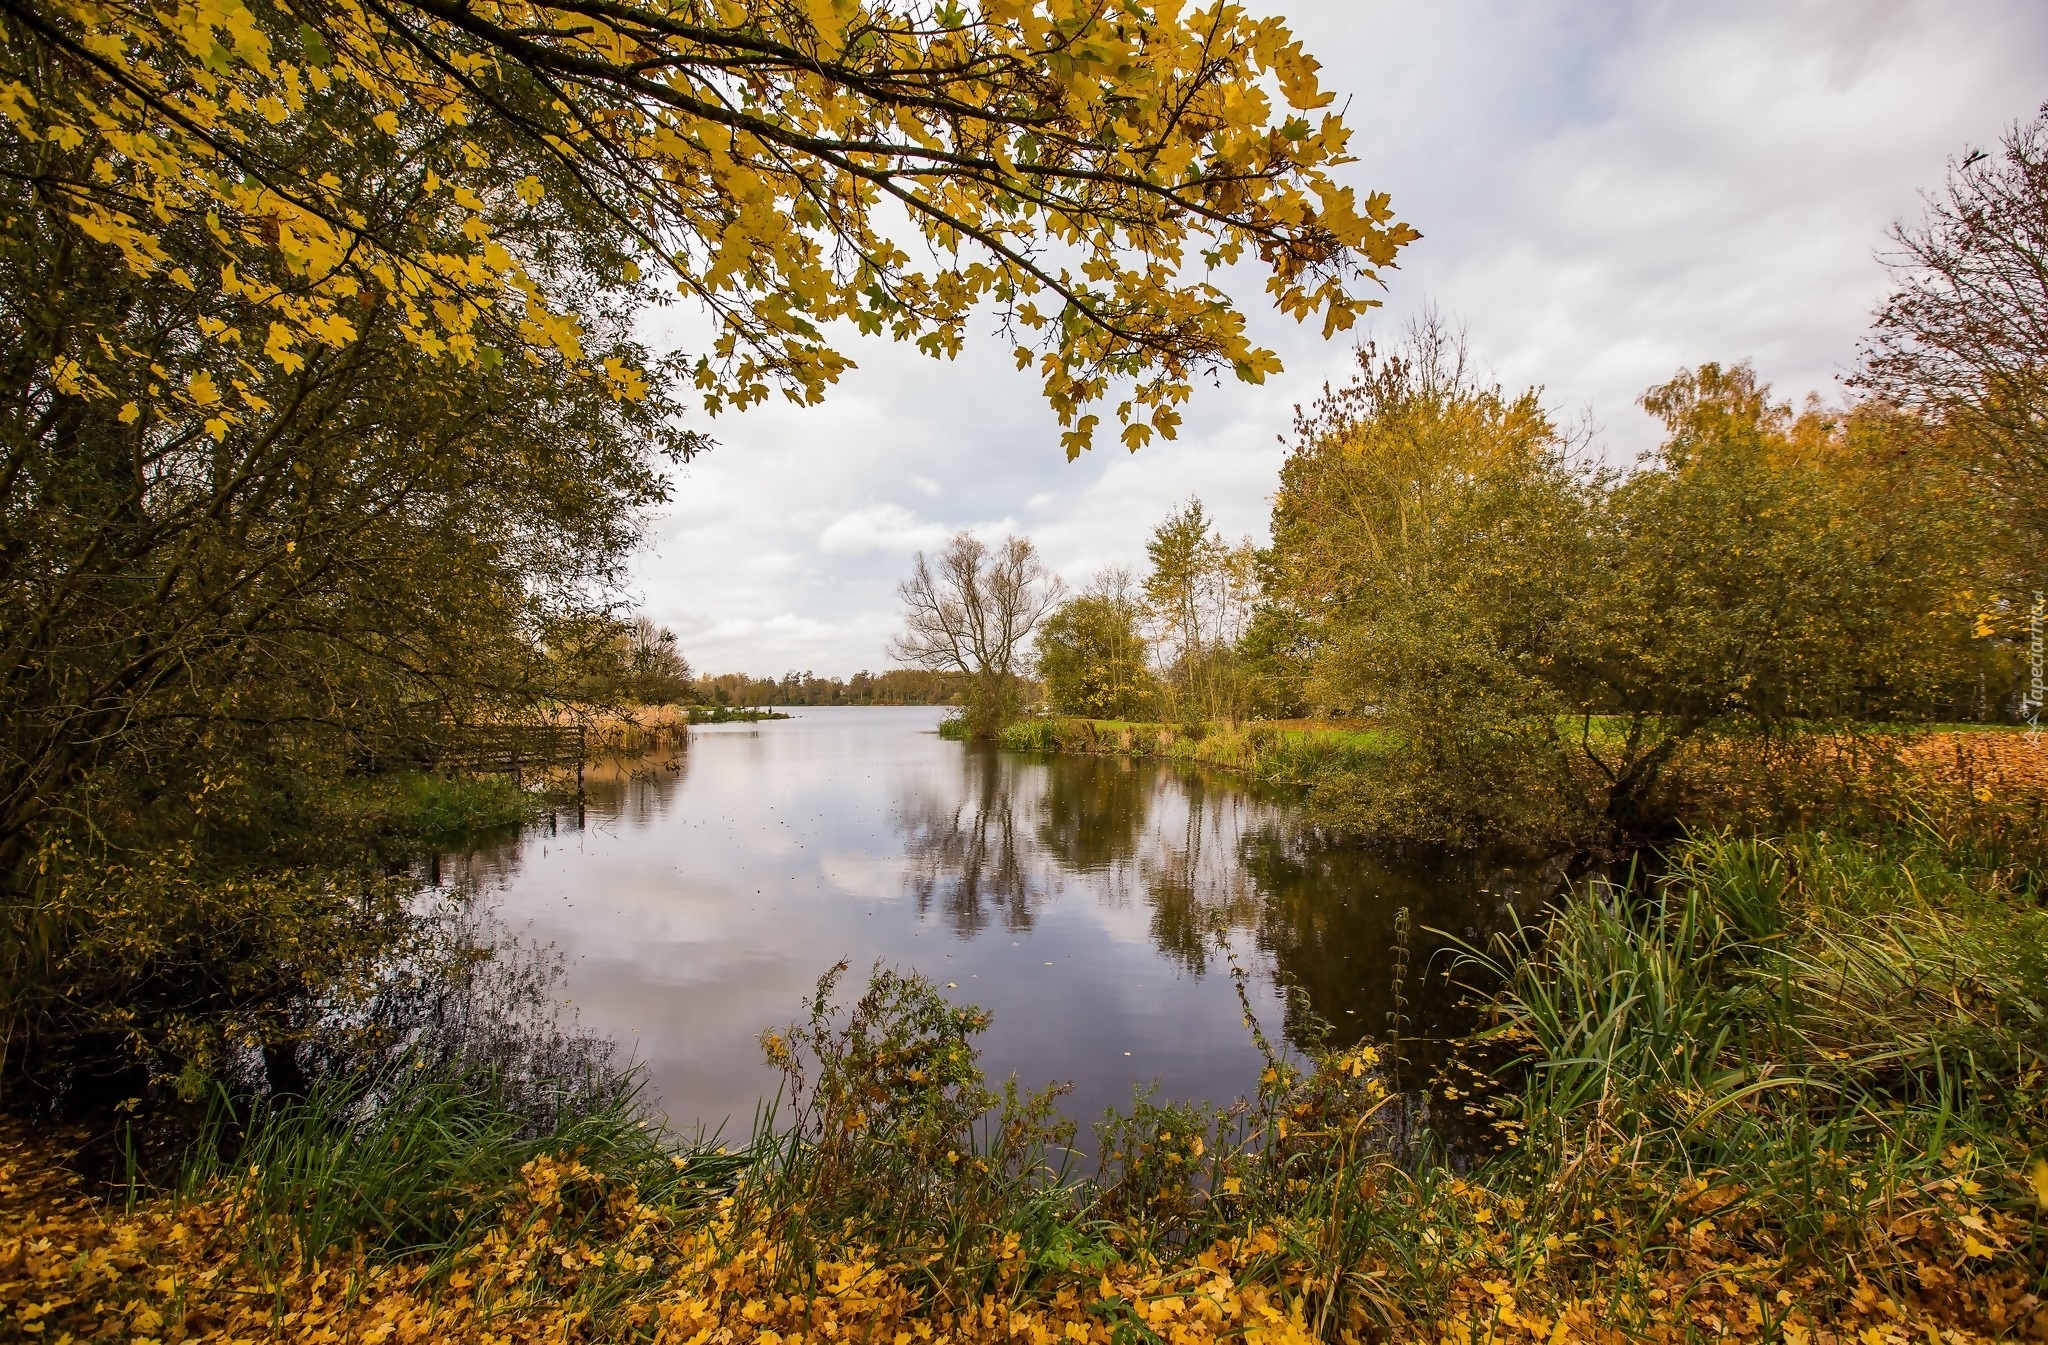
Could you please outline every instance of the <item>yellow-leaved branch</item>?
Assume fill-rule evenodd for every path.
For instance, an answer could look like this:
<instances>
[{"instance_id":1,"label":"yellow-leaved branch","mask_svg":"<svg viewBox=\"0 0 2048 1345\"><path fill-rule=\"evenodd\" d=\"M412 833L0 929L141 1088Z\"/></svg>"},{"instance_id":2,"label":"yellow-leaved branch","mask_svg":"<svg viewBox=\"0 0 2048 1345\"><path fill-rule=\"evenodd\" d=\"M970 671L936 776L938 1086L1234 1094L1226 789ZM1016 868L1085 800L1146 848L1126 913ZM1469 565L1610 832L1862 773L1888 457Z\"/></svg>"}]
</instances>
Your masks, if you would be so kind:
<instances>
[{"instance_id":1,"label":"yellow-leaved branch","mask_svg":"<svg viewBox=\"0 0 2048 1345\"><path fill-rule=\"evenodd\" d=\"M225 289L262 311L260 359L290 373L312 348L346 345L363 310L390 304L418 348L463 363L518 352L636 397L644 380L585 362L577 316L556 283L560 259L520 245L516 224L540 212L583 212L633 240L618 283L638 286L643 262L711 312L715 331L689 372L710 412L749 406L776 390L811 403L850 365L833 341L849 328L914 342L935 357L957 353L974 312L992 308L1080 452L1111 395L1129 447L1174 433L1195 377L1222 371L1256 382L1280 368L1209 273L1246 260L1260 265L1277 309L1332 334L1351 326L1413 232L1385 198L1338 182L1351 139L1309 57L1282 23L1227 3L987 0L977 7L881 0L303 0L275 6L238 0L4 0L0 110L13 134L58 153L50 183L78 228L133 270L193 288L164 239L182 221L203 221ZM369 175L315 170L281 147L311 138L355 147L382 167ZM497 146L510 139L553 166L552 180L504 177ZM90 366L61 384L67 393L108 396L124 381Z\"/></svg>"}]
</instances>

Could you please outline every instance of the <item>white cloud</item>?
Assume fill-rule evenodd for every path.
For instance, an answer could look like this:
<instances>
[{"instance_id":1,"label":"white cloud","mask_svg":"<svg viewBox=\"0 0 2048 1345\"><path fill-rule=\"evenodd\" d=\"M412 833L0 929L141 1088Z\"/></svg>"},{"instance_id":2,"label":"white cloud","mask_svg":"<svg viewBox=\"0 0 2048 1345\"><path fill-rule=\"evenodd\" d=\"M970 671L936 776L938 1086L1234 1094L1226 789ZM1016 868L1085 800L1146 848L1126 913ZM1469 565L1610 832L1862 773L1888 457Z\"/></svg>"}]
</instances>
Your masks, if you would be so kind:
<instances>
[{"instance_id":1,"label":"white cloud","mask_svg":"<svg viewBox=\"0 0 2048 1345\"><path fill-rule=\"evenodd\" d=\"M1425 234L1388 278L1382 336L1428 301L1467 323L1476 354L1509 384L1539 383L1563 413L1589 408L1617 460L1655 444L1655 429L1633 399L1684 364L1750 358L1783 395L1832 394L1887 280L1872 252L1968 145L1986 145L2047 98L2048 7L1980 2L1603 6L1293 2L1283 6L1355 127L1352 183L1390 191L1398 211ZM1223 278L1246 302L1254 335L1281 351L1289 370L1266 385L1198 388L1179 439L1129 454L1109 444L1068 464L1032 376L1015 372L1004 343L981 331L957 361L937 364L886 340L855 340L847 350L860 364L818 409L769 404L707 426L722 445L677 475L675 504L655 525L637 571L650 613L676 627L698 666L771 672L881 667L907 557L965 525L994 538L1019 518L1070 583L1109 563L1140 564L1148 529L1181 498L1200 493L1227 533L1262 536L1293 407L1349 368L1351 337L1329 344L1262 309L1257 276ZM689 345L691 329L668 309L668 338Z\"/></svg>"},{"instance_id":2,"label":"white cloud","mask_svg":"<svg viewBox=\"0 0 2048 1345\"><path fill-rule=\"evenodd\" d=\"M836 519L818 535L818 551L828 555L859 556L878 551L904 554L941 544L948 532L940 523L920 522L910 510L895 504L880 504L854 510Z\"/></svg>"}]
</instances>

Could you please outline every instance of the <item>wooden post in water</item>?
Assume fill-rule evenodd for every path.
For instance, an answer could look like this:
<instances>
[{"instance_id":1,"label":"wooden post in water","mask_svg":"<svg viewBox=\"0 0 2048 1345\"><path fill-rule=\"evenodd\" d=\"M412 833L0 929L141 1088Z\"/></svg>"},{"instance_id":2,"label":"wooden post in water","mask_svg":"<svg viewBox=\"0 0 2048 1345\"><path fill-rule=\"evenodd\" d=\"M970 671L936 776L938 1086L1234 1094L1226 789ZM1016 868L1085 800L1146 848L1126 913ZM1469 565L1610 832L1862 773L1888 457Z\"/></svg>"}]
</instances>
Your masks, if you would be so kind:
<instances>
[{"instance_id":1,"label":"wooden post in water","mask_svg":"<svg viewBox=\"0 0 2048 1345\"><path fill-rule=\"evenodd\" d=\"M587 757L587 724L578 723L577 785L577 828L579 832L585 829L586 822L585 775L585 764Z\"/></svg>"}]
</instances>

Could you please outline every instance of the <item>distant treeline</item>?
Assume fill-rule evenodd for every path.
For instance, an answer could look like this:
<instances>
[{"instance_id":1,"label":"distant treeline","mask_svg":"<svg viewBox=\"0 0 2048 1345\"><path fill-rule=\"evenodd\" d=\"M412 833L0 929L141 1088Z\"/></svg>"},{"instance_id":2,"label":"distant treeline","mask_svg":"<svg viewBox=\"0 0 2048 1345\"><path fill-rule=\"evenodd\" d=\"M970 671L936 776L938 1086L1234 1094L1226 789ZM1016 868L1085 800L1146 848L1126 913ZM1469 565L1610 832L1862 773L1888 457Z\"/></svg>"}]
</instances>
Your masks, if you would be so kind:
<instances>
[{"instance_id":1,"label":"distant treeline","mask_svg":"<svg viewBox=\"0 0 2048 1345\"><path fill-rule=\"evenodd\" d=\"M897 669L875 674L863 669L850 679L816 676L810 671L786 673L781 679L752 677L738 672L697 678L697 698L704 703L741 706L760 705L799 706L832 705L957 705L964 682L962 675L911 669Z\"/></svg>"}]
</instances>

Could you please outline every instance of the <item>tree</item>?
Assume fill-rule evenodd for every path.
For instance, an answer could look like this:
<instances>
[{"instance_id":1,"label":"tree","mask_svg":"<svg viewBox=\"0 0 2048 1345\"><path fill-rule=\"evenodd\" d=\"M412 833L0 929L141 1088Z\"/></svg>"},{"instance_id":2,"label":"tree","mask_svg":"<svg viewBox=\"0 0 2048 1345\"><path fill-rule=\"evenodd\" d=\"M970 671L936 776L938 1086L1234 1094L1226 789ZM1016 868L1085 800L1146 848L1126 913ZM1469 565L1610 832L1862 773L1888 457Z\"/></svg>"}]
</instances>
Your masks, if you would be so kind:
<instances>
[{"instance_id":1,"label":"tree","mask_svg":"<svg viewBox=\"0 0 2048 1345\"><path fill-rule=\"evenodd\" d=\"M665 497L648 448L687 453L689 442L666 428L667 399L622 400L545 362L445 365L407 340L396 311L359 310L356 336L342 348L311 352L293 369L253 366L217 387L199 367L184 381L239 409L217 432L95 399L23 395L0 405L0 672L10 690L0 717L0 876L20 866L53 809L85 823L75 791L112 763L148 752L157 778L187 766L205 775L204 747L255 734L276 754L280 735L333 752L378 754L443 722L501 713L561 689L543 647L568 654L608 633L602 599L637 536L638 512ZM60 221L9 232L0 257L0 320L12 334L56 331L69 344L108 334L153 353L168 382L186 373L188 355L241 306L210 273L172 293L66 241ZM590 349L641 359L598 287L587 290ZM16 200L23 222L49 220L47 204L31 192Z\"/></svg>"},{"instance_id":2,"label":"tree","mask_svg":"<svg viewBox=\"0 0 2048 1345\"><path fill-rule=\"evenodd\" d=\"M418 344L399 297L367 298L350 308L348 340L263 357L269 294L299 280L282 254L224 274L206 222L176 216L154 234L164 265L143 274L91 237L52 177L86 169L83 146L0 135L0 348L0 890L0 1009L12 1067L41 1046L102 1031L176 1056L258 1033L254 1008L280 986L316 987L343 954L376 956L343 932L383 886L373 849L344 853L330 811L347 780L376 769L430 762L464 726L512 718L578 687L618 629L614 605L644 510L666 497L657 461L694 450L660 387L627 398L558 355L453 362ZM639 366L653 363L629 338L630 304L614 283L620 233L604 217L556 209L507 223L499 238L539 262L582 309L585 356ZM410 189L373 151L273 128L264 153L342 174L371 197ZM499 172L551 177L560 170L481 130L462 132L440 120L402 126L425 163L460 158L463 138L489 147ZM459 211L384 209L434 238L461 238ZM104 371L69 391L51 351L95 351Z\"/></svg>"},{"instance_id":3,"label":"tree","mask_svg":"<svg viewBox=\"0 0 2048 1345\"><path fill-rule=\"evenodd\" d=\"M409 342L457 365L536 352L631 398L645 387L639 366L585 349L576 297L559 286L549 259L503 236L519 220L557 210L603 216L632 240L614 275L663 277L714 317L716 335L688 372L709 410L753 404L773 389L812 402L849 366L824 333L837 320L951 356L977 304L994 303L1025 367L1035 362L1071 455L1091 443L1098 404L1115 392L1127 446L1174 432L1194 378L1223 369L1255 382L1280 367L1206 275L1214 267L1256 257L1280 311L1341 331L1375 301L1362 295L1416 233L1394 219L1388 199L1333 182L1352 136L1316 80L1317 66L1280 22L1233 7L1144 9L1102 0L986 0L973 8L922 0L560 0L324 0L166 8L133 0L9 0L0 41L0 110L16 143L46 153L33 177L74 237L169 285L222 274L264 315L240 328L274 365L351 343L364 305L387 305ZM149 352L111 341L14 346L16 374L62 397L112 399L199 426L241 414L187 383L148 382ZM376 154L394 171L367 179L284 143ZM241 352L210 348L212 387L227 390ZM173 257L164 237L184 230L203 246L190 261ZM493 147L516 140L520 171L507 171ZM913 260L908 231L928 248L929 266ZM420 153L438 138L454 156Z\"/></svg>"},{"instance_id":4,"label":"tree","mask_svg":"<svg viewBox=\"0 0 2048 1345\"><path fill-rule=\"evenodd\" d=\"M1705 364L1645 393L1642 404L1666 423L1667 440L1654 459L1604 493L1601 551L1581 593L1570 639L1547 671L1579 717L1579 753L1594 768L1609 820L1626 827L1649 815L1661 772L1688 740L1708 735L1778 735L1829 722L1924 718L1972 656L1969 594L1982 554L1969 503L1940 468L1901 454L1900 425L1880 406L1831 412L1813 402L1801 414L1773 400L1748 367ZM1599 714L1613 719L1604 740L1592 727Z\"/></svg>"},{"instance_id":5,"label":"tree","mask_svg":"<svg viewBox=\"0 0 2048 1345\"><path fill-rule=\"evenodd\" d=\"M1146 546L1150 567L1143 586L1158 632L1156 645L1176 714L1196 720L1236 719L1246 708L1235 662L1236 643L1246 629L1258 592L1254 552L1248 541L1232 548L1215 530L1200 499L1191 498L1159 524Z\"/></svg>"},{"instance_id":6,"label":"tree","mask_svg":"<svg viewBox=\"0 0 2048 1345\"><path fill-rule=\"evenodd\" d=\"M1160 623L1162 656L1170 666L1185 664L1203 650L1212 580L1223 544L1213 530L1201 500L1192 497L1158 525L1145 546L1150 567L1144 582L1144 593Z\"/></svg>"},{"instance_id":7,"label":"tree","mask_svg":"<svg viewBox=\"0 0 2048 1345\"><path fill-rule=\"evenodd\" d=\"M1668 426L1664 447L1625 475L1584 464L1542 411L1534 389L1514 397L1474 380L1449 334L1425 329L1409 352L1385 359L1364 351L1360 377L1306 415L1275 506L1273 571L1279 596L1320 623L1313 678L1326 702L1379 716L1392 746L1372 793L1354 801L1359 822L1391 831L1456 836L1575 827L1638 834L1660 824L1670 766L1687 745L1707 738L1778 734L1820 722L1925 715L1970 651L1968 497L1899 447L1895 415L1880 407L1792 413L1743 367L1700 366L1645 394L1644 404Z\"/></svg>"},{"instance_id":8,"label":"tree","mask_svg":"<svg viewBox=\"0 0 2048 1345\"><path fill-rule=\"evenodd\" d=\"M1289 604L1262 599L1254 608L1236 649L1236 669L1246 710L1256 718L1281 719L1307 716L1311 710L1308 685L1318 638L1316 626Z\"/></svg>"},{"instance_id":9,"label":"tree","mask_svg":"<svg viewBox=\"0 0 2048 1345\"><path fill-rule=\"evenodd\" d=\"M674 632L641 615L630 622L618 640L618 670L611 675L618 694L642 704L674 704L695 700L695 676L688 661L681 653Z\"/></svg>"},{"instance_id":10,"label":"tree","mask_svg":"<svg viewBox=\"0 0 2048 1345\"><path fill-rule=\"evenodd\" d=\"M1098 574L1087 590L1064 602L1045 619L1036 639L1037 671L1046 686L1048 700L1056 711L1093 718L1140 719L1152 712L1158 691L1149 667L1149 649L1140 628L1146 614L1128 570L1110 569Z\"/></svg>"},{"instance_id":11,"label":"tree","mask_svg":"<svg viewBox=\"0 0 2048 1345\"><path fill-rule=\"evenodd\" d=\"M2009 129L1997 154L1976 155L1956 166L1918 224L1894 228L1898 251L1888 258L1898 287L1878 312L1855 383L1924 418L1928 429L1916 451L1937 453L1983 479L1997 491L2000 521L2016 529L2007 557L2015 572L2005 577L2010 598L2040 585L2041 556L2048 551L2048 104L2033 121Z\"/></svg>"},{"instance_id":12,"label":"tree","mask_svg":"<svg viewBox=\"0 0 2048 1345\"><path fill-rule=\"evenodd\" d=\"M563 689L547 648L574 660L612 634L607 604L644 510L666 496L653 455L687 456L697 441L671 427L676 405L659 387L630 399L560 355L453 361L419 344L408 297L364 291L350 307L348 339L258 354L277 293L303 279L283 251L223 272L209 225L177 215L151 235L161 267L138 267L81 231L64 177L87 170L84 147L11 135L0 140L0 195L11 223L0 245L0 679L0 883L12 883L44 822L59 813L98 833L77 791L112 763L151 758L150 776L211 772L206 752L261 738L265 754L397 755L435 724L504 713ZM624 366L652 363L628 335L631 294L614 283L623 234L607 216L556 208L502 221L501 243L548 267L557 290L584 312L583 356ZM377 201L413 192L411 176L480 142L501 174L560 175L516 138L458 131L438 117L429 125L400 124L419 160L386 170L380 149L269 127L255 146L270 162L340 174ZM462 237L463 214L443 204L380 210L364 227L409 226L438 246ZM375 128L336 120L336 130L367 141Z\"/></svg>"},{"instance_id":13,"label":"tree","mask_svg":"<svg viewBox=\"0 0 2048 1345\"><path fill-rule=\"evenodd\" d=\"M964 712L970 737L989 738L1022 710L1019 674L1027 639L1064 592L1061 582L1047 571L1029 539L1014 536L992 549L964 530L955 535L934 562L918 552L911 577L898 587L907 609L905 631L891 643L892 656L922 669L965 674L969 684Z\"/></svg>"},{"instance_id":14,"label":"tree","mask_svg":"<svg viewBox=\"0 0 2048 1345\"><path fill-rule=\"evenodd\" d=\"M1584 573L1592 537L1586 488L1534 392L1511 396L1472 377L1461 339L1431 317L1412 330L1406 348L1384 356L1372 346L1358 352L1358 373L1297 417L1296 436L1275 497L1268 576L1270 597L1314 628L1308 699L1335 711L1374 718L1397 744L1367 794L1343 802L1344 821L1381 833L1464 839L1488 832L1533 830L1553 825L1567 791L1556 724L1564 711L1542 682L1536 663L1567 619L1566 577Z\"/></svg>"}]
</instances>

